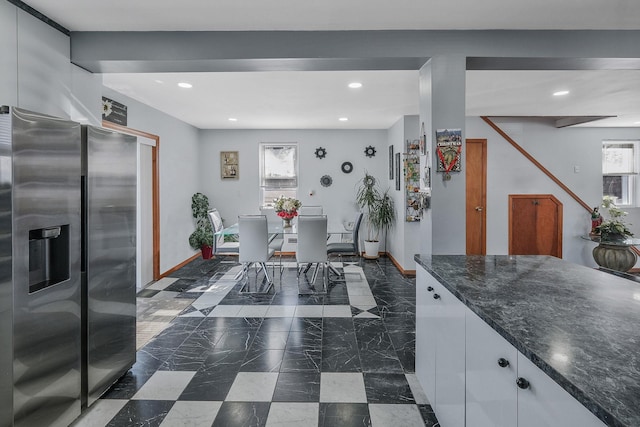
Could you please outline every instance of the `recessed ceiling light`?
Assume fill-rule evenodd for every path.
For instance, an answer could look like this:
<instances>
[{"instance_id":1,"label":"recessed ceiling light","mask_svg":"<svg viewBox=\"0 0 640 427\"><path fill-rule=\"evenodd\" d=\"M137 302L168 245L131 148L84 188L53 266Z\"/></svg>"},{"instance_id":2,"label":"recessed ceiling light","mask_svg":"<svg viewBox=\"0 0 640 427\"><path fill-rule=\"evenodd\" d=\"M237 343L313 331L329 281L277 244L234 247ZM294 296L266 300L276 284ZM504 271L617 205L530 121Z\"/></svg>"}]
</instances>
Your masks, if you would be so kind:
<instances>
[{"instance_id":1,"label":"recessed ceiling light","mask_svg":"<svg viewBox=\"0 0 640 427\"><path fill-rule=\"evenodd\" d=\"M362 83L358 82L351 82L353 83L349 83L348 86L350 88L360 88L362 87Z\"/></svg>"},{"instance_id":2,"label":"recessed ceiling light","mask_svg":"<svg viewBox=\"0 0 640 427\"><path fill-rule=\"evenodd\" d=\"M349 120L348 119L347 117L341 117L337 120L345 122Z\"/></svg>"},{"instance_id":3,"label":"recessed ceiling light","mask_svg":"<svg viewBox=\"0 0 640 427\"><path fill-rule=\"evenodd\" d=\"M563 96L569 94L569 91L567 90L561 90L563 91L558 91L553 93L553 96Z\"/></svg>"},{"instance_id":4,"label":"recessed ceiling light","mask_svg":"<svg viewBox=\"0 0 640 427\"><path fill-rule=\"evenodd\" d=\"M181 82L177 84L179 85L178 86L182 88L192 88L192 84L185 82Z\"/></svg>"},{"instance_id":5,"label":"recessed ceiling light","mask_svg":"<svg viewBox=\"0 0 640 427\"><path fill-rule=\"evenodd\" d=\"M227 119L230 120L228 121L235 122L239 120L236 118L231 117Z\"/></svg>"},{"instance_id":6,"label":"recessed ceiling light","mask_svg":"<svg viewBox=\"0 0 640 427\"><path fill-rule=\"evenodd\" d=\"M640 124L640 121L636 121L636 122L633 123L635 124Z\"/></svg>"},{"instance_id":7,"label":"recessed ceiling light","mask_svg":"<svg viewBox=\"0 0 640 427\"><path fill-rule=\"evenodd\" d=\"M164 82L162 80L156 79L154 81L159 84L163 84Z\"/></svg>"}]
</instances>

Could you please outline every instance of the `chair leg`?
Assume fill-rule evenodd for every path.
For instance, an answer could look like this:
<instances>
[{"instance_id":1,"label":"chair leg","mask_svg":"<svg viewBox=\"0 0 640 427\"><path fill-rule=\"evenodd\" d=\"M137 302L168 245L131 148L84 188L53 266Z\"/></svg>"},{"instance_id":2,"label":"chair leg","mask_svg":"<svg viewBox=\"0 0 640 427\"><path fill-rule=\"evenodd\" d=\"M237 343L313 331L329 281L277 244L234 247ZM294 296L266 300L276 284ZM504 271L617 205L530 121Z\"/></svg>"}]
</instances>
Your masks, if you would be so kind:
<instances>
[{"instance_id":1,"label":"chair leg","mask_svg":"<svg viewBox=\"0 0 640 427\"><path fill-rule=\"evenodd\" d=\"M320 263L316 263L315 266L313 274L311 283L314 285L317 277L318 271L320 267Z\"/></svg>"}]
</instances>

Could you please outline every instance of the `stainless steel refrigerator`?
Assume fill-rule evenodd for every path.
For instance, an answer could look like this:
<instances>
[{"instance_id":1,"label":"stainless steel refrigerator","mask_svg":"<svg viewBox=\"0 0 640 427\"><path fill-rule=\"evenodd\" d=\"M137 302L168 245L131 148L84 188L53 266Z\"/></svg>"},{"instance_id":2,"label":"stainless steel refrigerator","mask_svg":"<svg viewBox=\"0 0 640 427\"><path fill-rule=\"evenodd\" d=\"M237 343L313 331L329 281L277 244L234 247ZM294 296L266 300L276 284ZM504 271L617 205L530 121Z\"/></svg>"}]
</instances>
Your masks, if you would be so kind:
<instances>
[{"instance_id":1,"label":"stainless steel refrigerator","mask_svg":"<svg viewBox=\"0 0 640 427\"><path fill-rule=\"evenodd\" d=\"M135 138L98 128L81 126L77 123L12 107L0 107L0 426L68 426L81 412L84 405L90 405L135 362L136 147Z\"/></svg>"},{"instance_id":2,"label":"stainless steel refrigerator","mask_svg":"<svg viewBox=\"0 0 640 427\"><path fill-rule=\"evenodd\" d=\"M89 406L135 363L136 340L136 200L137 178L137 148L136 137L92 126L82 126L83 248L82 252L83 292L83 374L83 405Z\"/></svg>"},{"instance_id":3,"label":"stainless steel refrigerator","mask_svg":"<svg viewBox=\"0 0 640 427\"><path fill-rule=\"evenodd\" d=\"M76 123L15 108L0 107L0 371L0 426L66 426L81 413L81 280L80 271L81 235L81 126Z\"/></svg>"}]
</instances>

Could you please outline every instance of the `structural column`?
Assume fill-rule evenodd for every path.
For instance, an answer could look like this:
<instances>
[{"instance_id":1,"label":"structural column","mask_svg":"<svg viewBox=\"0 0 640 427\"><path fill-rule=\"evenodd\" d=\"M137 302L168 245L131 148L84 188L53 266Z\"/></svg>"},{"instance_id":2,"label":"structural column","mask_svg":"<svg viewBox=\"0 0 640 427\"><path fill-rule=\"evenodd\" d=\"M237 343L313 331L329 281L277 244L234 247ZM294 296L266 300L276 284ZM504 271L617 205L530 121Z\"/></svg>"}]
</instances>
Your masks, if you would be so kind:
<instances>
[{"instance_id":1,"label":"structural column","mask_svg":"<svg viewBox=\"0 0 640 427\"><path fill-rule=\"evenodd\" d=\"M466 248L465 215L465 170L464 166L465 150L464 142L465 134L465 89L466 57L458 55L433 56L420 70L420 121L424 123L430 155L432 192L430 209L426 212L421 227L422 244L420 249L421 253L432 254L465 254ZM451 172L451 180L443 181L443 173L436 171L437 160L435 135L437 129L461 129L463 145L461 156L462 172Z\"/></svg>"}]
</instances>

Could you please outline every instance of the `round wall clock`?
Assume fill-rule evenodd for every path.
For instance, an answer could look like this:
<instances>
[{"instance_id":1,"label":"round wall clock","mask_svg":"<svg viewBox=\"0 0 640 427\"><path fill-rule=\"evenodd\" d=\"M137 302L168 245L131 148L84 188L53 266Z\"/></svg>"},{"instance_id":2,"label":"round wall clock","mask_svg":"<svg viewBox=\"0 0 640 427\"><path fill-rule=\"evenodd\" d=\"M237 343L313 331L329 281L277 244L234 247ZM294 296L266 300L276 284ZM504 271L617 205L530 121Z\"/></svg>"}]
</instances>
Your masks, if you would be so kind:
<instances>
[{"instance_id":1,"label":"round wall clock","mask_svg":"<svg viewBox=\"0 0 640 427\"><path fill-rule=\"evenodd\" d=\"M344 162L341 166L341 170L345 173L351 173L353 169L353 167L352 163L347 161L348 162Z\"/></svg>"},{"instance_id":2,"label":"round wall clock","mask_svg":"<svg viewBox=\"0 0 640 427\"><path fill-rule=\"evenodd\" d=\"M325 148L321 147L318 147L315 151L315 156L320 159L322 159L326 156L327 152Z\"/></svg>"},{"instance_id":3,"label":"round wall clock","mask_svg":"<svg viewBox=\"0 0 640 427\"><path fill-rule=\"evenodd\" d=\"M375 147L371 146L367 146L364 151L366 156L369 157L374 157L376 153L376 151Z\"/></svg>"},{"instance_id":4,"label":"round wall clock","mask_svg":"<svg viewBox=\"0 0 640 427\"><path fill-rule=\"evenodd\" d=\"M331 176L327 175L325 175L321 177L320 182L323 187L327 187L331 186L332 182L332 180Z\"/></svg>"}]
</instances>

